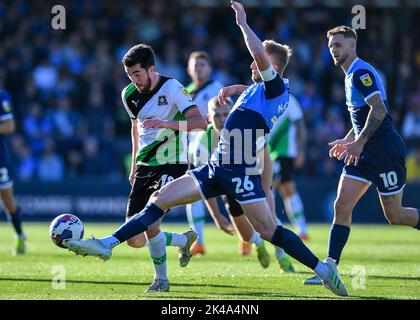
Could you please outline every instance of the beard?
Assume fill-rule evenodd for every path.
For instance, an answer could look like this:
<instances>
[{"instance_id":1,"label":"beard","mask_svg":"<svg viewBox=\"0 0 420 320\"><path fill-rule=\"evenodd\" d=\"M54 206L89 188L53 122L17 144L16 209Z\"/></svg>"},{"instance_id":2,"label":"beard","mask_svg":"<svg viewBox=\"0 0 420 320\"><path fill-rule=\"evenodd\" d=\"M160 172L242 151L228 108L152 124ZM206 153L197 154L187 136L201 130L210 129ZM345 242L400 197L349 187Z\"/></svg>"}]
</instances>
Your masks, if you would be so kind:
<instances>
[{"instance_id":1,"label":"beard","mask_svg":"<svg viewBox=\"0 0 420 320\"><path fill-rule=\"evenodd\" d=\"M150 91L151 85L151 80L149 74L147 74L147 82L145 86L142 90L139 89L140 92L146 92Z\"/></svg>"},{"instance_id":2,"label":"beard","mask_svg":"<svg viewBox=\"0 0 420 320\"><path fill-rule=\"evenodd\" d=\"M253 72L251 78L254 83L257 83L262 81L262 79L258 71L257 73L256 71L255 75Z\"/></svg>"},{"instance_id":3,"label":"beard","mask_svg":"<svg viewBox=\"0 0 420 320\"><path fill-rule=\"evenodd\" d=\"M346 54L344 55L338 60L334 61L334 62L336 66L340 66L344 64L348 58L349 56L350 55Z\"/></svg>"}]
</instances>

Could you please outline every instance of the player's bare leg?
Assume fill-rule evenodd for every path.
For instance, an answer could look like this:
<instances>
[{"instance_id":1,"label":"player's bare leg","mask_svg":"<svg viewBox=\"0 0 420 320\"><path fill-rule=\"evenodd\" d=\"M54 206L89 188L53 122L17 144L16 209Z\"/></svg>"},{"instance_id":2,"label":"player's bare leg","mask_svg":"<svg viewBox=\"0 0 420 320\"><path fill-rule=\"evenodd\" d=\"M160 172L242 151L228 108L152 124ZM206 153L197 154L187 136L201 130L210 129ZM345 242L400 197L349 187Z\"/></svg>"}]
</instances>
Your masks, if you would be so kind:
<instances>
[{"instance_id":1,"label":"player's bare leg","mask_svg":"<svg viewBox=\"0 0 420 320\"><path fill-rule=\"evenodd\" d=\"M334 203L334 218L332 226L330 230L329 240L328 257L334 260L336 264L338 264L343 250L349 237L352 220L352 212L357 203L366 192L370 185L369 181L357 180L341 175L338 187L337 197ZM303 284L312 285L318 285L322 284L320 278L315 276L308 279L304 280Z\"/></svg>"},{"instance_id":2,"label":"player's bare leg","mask_svg":"<svg viewBox=\"0 0 420 320\"><path fill-rule=\"evenodd\" d=\"M16 243L15 248L13 251L13 255L20 255L26 253L26 246L25 242L26 238L22 230L22 225L18 206L15 199L13 191L13 187L9 187L4 189L0 189L0 200L3 204L5 210L15 230L16 234Z\"/></svg>"},{"instance_id":3,"label":"player's bare leg","mask_svg":"<svg viewBox=\"0 0 420 320\"><path fill-rule=\"evenodd\" d=\"M410 226L414 228L418 228L420 224L419 214L419 210L415 208L405 207L402 206L403 190L398 193L393 195L379 195L382 208L385 216L389 223L395 225L401 225Z\"/></svg>"}]
</instances>

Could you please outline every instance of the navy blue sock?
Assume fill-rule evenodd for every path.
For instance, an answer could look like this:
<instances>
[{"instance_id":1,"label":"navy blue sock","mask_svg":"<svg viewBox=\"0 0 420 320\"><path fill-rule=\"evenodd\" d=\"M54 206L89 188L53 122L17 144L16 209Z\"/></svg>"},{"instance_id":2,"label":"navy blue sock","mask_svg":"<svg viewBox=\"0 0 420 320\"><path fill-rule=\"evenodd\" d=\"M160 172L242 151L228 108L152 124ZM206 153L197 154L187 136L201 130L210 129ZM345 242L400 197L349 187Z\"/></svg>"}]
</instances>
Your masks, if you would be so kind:
<instances>
[{"instance_id":1,"label":"navy blue sock","mask_svg":"<svg viewBox=\"0 0 420 320\"><path fill-rule=\"evenodd\" d=\"M303 264L307 266L313 270L318 265L319 260L310 250L297 235L288 229L278 225L276 229L270 242L275 245L284 249L286 253Z\"/></svg>"},{"instance_id":2,"label":"navy blue sock","mask_svg":"<svg viewBox=\"0 0 420 320\"><path fill-rule=\"evenodd\" d=\"M330 230L329 242L328 257L329 257L335 260L338 265L342 252L342 251L349 237L350 232L350 228L346 226L343 225L333 224Z\"/></svg>"},{"instance_id":3,"label":"navy blue sock","mask_svg":"<svg viewBox=\"0 0 420 320\"><path fill-rule=\"evenodd\" d=\"M8 216L8 219L12 224L18 236L22 235L23 231L22 230L22 225L20 213L20 208L18 208L16 212L13 214L10 213L6 216Z\"/></svg>"},{"instance_id":4,"label":"navy blue sock","mask_svg":"<svg viewBox=\"0 0 420 320\"><path fill-rule=\"evenodd\" d=\"M419 218L419 220L417 224L414 228L418 229L419 231L420 229L420 209L416 209L418 210Z\"/></svg>"},{"instance_id":5,"label":"navy blue sock","mask_svg":"<svg viewBox=\"0 0 420 320\"><path fill-rule=\"evenodd\" d=\"M116 232L112 235L117 238L121 243L131 238L136 235L148 230L150 227L164 215L164 211L154 204L152 203L148 203L143 210L135 215L118 229L117 228Z\"/></svg>"}]
</instances>

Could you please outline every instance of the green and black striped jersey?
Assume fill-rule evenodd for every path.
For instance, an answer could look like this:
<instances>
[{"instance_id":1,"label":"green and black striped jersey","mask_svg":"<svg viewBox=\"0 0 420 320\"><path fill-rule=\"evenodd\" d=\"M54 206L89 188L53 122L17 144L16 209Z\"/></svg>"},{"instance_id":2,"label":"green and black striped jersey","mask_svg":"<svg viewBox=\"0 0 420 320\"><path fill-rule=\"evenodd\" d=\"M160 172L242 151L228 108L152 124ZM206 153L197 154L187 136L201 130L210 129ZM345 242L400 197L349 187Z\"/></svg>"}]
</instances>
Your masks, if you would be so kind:
<instances>
[{"instance_id":1,"label":"green and black striped jersey","mask_svg":"<svg viewBox=\"0 0 420 320\"><path fill-rule=\"evenodd\" d=\"M123 89L121 95L124 107L132 120L136 119L139 137L137 157L136 160L137 164L152 166L156 166L170 163L171 164L187 163L187 133L171 129L159 128L150 128L146 129L141 126L142 121L152 118L163 120L185 120L185 113L192 108L196 106L187 90L176 80L172 78L160 75L159 81L153 90L143 93L139 92L133 82Z\"/></svg>"}]
</instances>

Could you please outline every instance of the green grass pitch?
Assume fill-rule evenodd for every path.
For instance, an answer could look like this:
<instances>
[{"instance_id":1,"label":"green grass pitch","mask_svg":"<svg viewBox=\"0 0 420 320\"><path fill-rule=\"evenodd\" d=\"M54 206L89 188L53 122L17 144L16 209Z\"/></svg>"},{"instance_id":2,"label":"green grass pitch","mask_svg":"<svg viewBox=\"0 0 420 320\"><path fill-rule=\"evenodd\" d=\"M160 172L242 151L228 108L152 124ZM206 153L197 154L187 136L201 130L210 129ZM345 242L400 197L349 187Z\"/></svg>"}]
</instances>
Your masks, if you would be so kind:
<instances>
[{"instance_id":1,"label":"green grass pitch","mask_svg":"<svg viewBox=\"0 0 420 320\"><path fill-rule=\"evenodd\" d=\"M0 223L0 299L63 299L67 300L84 299L209 299L213 300L234 299L336 299L338 298L321 286L303 286L302 281L313 274L311 270L295 261L296 274L281 274L273 255L269 269L262 269L257 261L255 250L250 257L239 257L238 252L237 237L226 235L211 224L205 230L208 253L204 256L194 257L186 268L180 268L177 263L177 250L171 247L167 249L168 263L168 272L171 283L171 291L167 293L143 294L144 289L152 282L153 270L148 249L132 249L125 245L121 245L114 250L112 259L104 263L92 257L81 257L55 246L49 238L47 223L28 223L24 225L28 239L28 251L26 255L15 257L10 254L13 244L13 234L10 224ZM343 254L340 272L350 294L349 299L420 299L420 233L411 228L382 225L354 225L349 240ZM310 225L311 239L307 244L321 259L325 258L328 240L329 225ZM85 235L105 236L116 228L117 224L88 223L85 226ZM164 224L162 229L166 231L181 232L187 230L187 225L175 224ZM65 271L65 288L56 280L60 271ZM272 245L267 243L270 253L274 252Z\"/></svg>"}]
</instances>

